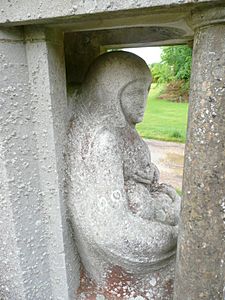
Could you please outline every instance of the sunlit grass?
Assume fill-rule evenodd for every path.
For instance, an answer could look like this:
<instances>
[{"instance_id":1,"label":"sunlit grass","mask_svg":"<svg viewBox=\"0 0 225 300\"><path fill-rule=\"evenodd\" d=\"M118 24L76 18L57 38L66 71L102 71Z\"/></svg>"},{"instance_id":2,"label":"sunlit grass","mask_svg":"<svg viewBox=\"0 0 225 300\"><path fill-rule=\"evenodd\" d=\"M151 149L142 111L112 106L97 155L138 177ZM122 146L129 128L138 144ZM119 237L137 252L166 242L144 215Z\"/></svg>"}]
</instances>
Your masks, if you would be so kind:
<instances>
[{"instance_id":1,"label":"sunlit grass","mask_svg":"<svg viewBox=\"0 0 225 300\"><path fill-rule=\"evenodd\" d=\"M188 110L188 103L177 103L165 100L162 100L158 98L163 88L163 85L157 85L153 84L148 98L147 108L146 109L143 122L137 125L137 129L142 137L150 139L154 139L166 141L171 141L185 143L186 137L187 118Z\"/></svg>"}]
</instances>

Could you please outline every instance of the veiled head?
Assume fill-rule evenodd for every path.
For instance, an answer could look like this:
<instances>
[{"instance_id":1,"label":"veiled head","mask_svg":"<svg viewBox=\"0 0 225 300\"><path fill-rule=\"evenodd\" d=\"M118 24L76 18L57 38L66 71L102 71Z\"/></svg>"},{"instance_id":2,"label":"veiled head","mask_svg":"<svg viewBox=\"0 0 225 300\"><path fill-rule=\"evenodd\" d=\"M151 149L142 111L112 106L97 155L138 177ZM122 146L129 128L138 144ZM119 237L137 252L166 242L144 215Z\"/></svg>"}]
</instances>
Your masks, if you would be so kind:
<instances>
[{"instance_id":1,"label":"veiled head","mask_svg":"<svg viewBox=\"0 0 225 300\"><path fill-rule=\"evenodd\" d=\"M116 126L120 126L127 122L131 124L136 124L142 120L145 108L148 91L150 86L151 78L150 71L144 60L134 54L123 51L118 51L114 52L109 52L98 57L90 67L87 73L83 87L83 102L90 113L101 119L105 118Z\"/></svg>"}]
</instances>

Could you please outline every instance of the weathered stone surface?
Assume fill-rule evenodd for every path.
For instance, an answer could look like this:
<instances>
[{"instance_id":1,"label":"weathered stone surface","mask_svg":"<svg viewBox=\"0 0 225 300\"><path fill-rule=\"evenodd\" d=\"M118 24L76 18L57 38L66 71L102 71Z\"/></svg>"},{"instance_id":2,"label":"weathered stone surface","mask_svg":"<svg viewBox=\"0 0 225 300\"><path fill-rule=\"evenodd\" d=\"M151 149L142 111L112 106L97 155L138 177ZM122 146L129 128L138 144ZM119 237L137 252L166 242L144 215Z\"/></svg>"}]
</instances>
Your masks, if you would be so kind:
<instances>
[{"instance_id":1,"label":"weathered stone surface","mask_svg":"<svg viewBox=\"0 0 225 300\"><path fill-rule=\"evenodd\" d=\"M225 268L224 264L225 258L224 222L225 212L225 92L225 49L224 45L225 31L225 26L222 24L200 28L196 32L194 45L189 117L184 174L183 187L183 199L179 239L179 244L175 290L175 299L194 300L198 299L217 300L224 299L223 291L225 279ZM205 17L198 19L205 20Z\"/></svg>"},{"instance_id":2,"label":"weathered stone surface","mask_svg":"<svg viewBox=\"0 0 225 300\"><path fill-rule=\"evenodd\" d=\"M158 184L159 171L152 162L148 147L138 134L134 126L142 120L145 108L146 100L150 84L150 76L149 69L144 61L135 55L127 52L112 52L100 56L91 66L83 83L80 99L75 105L75 114L71 121L68 136L67 180L68 188L68 204L76 242L83 266L88 275L102 288L109 294L114 295L119 287L123 286L124 299L133 294L143 296L148 294L159 299L171 299L172 293L174 255L176 251L177 227L179 213L180 199L173 188L165 184Z\"/></svg>"},{"instance_id":3,"label":"weathered stone surface","mask_svg":"<svg viewBox=\"0 0 225 300\"><path fill-rule=\"evenodd\" d=\"M0 23L9 23L28 22L32 23L33 20L38 20L39 22L44 19L50 20L55 18L72 17L84 14L92 14L104 12L108 12L126 10L130 9L151 8L175 6L183 6L186 4L199 4L203 3L207 4L211 2L218 3L223 3L223 1L213 0L165 0L133 0L125 1L115 0L111 1L103 0L98 1L94 0L63 0L65 1L57 0L44 0L40 1L18 0L14 0L13 2L6 0L1 0Z\"/></svg>"},{"instance_id":4,"label":"weathered stone surface","mask_svg":"<svg viewBox=\"0 0 225 300\"><path fill-rule=\"evenodd\" d=\"M45 231L48 231L48 249L49 253L48 257L50 266L54 266L51 276L53 291L53 299L74 299L74 290L78 286L79 280L79 261L75 251L70 229L67 220L66 207L64 201L64 160L63 156L66 139L66 130L68 122L67 111L67 106L66 83L64 53L63 36L61 32L31 26L27 28L25 33L26 45L26 51L29 75L31 94L31 100L33 104L33 119L34 129L33 133L37 142L38 153L39 173L42 190L42 200L48 210L44 211L48 214ZM43 214L42 218L47 218Z\"/></svg>"},{"instance_id":5,"label":"weathered stone surface","mask_svg":"<svg viewBox=\"0 0 225 300\"><path fill-rule=\"evenodd\" d=\"M62 153L65 135L66 109L67 105L62 35L48 35L43 31L32 28L26 32L26 44L24 40L24 32L20 29L0 31L0 69L1 73L0 82L0 127L1 131L0 140L0 199L1 213L0 224L1 238L0 257L0 298L5 300L22 299L69 299L69 292L74 295L73 290L79 277L75 263L73 259L74 251L73 246L67 238L65 210L63 203L63 173L64 167ZM69 290L69 279L73 287ZM68 247L64 250L64 241ZM31 35L36 39L30 39Z\"/></svg>"}]
</instances>

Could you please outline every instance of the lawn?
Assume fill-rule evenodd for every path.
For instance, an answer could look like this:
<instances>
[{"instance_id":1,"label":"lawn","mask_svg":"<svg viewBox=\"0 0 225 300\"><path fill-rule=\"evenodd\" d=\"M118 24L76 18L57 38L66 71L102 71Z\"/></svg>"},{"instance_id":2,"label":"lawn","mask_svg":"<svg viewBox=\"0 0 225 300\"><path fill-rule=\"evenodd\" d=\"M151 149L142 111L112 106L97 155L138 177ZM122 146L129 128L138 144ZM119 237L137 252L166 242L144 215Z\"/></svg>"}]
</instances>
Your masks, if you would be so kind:
<instances>
[{"instance_id":1,"label":"lawn","mask_svg":"<svg viewBox=\"0 0 225 300\"><path fill-rule=\"evenodd\" d=\"M187 118L188 112L188 103L177 103L165 100L162 100L158 98L164 86L160 85L152 84L151 90L148 99L147 107L145 113L143 122L137 125L137 129L139 133L142 137L150 139L154 139L166 141L171 141L185 143L186 137Z\"/></svg>"}]
</instances>

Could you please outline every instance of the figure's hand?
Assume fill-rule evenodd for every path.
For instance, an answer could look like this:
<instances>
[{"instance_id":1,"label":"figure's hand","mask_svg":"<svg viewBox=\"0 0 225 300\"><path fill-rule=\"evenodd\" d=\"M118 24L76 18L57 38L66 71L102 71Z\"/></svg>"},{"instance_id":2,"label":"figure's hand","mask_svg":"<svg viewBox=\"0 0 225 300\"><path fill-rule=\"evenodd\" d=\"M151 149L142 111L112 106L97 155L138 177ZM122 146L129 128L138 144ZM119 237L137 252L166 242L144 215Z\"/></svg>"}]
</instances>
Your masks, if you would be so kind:
<instances>
[{"instance_id":1,"label":"figure's hand","mask_svg":"<svg viewBox=\"0 0 225 300\"><path fill-rule=\"evenodd\" d=\"M158 182L159 178L159 174L160 174L158 169L155 164L151 163L147 169L143 171L141 170L136 170L133 176L134 180L137 182L138 182L150 185L155 184Z\"/></svg>"},{"instance_id":2,"label":"figure's hand","mask_svg":"<svg viewBox=\"0 0 225 300\"><path fill-rule=\"evenodd\" d=\"M172 186L168 184L163 183L158 186L158 191L162 192L166 194L171 198L172 202L175 202L180 200L180 197L176 191Z\"/></svg>"},{"instance_id":3,"label":"figure's hand","mask_svg":"<svg viewBox=\"0 0 225 300\"><path fill-rule=\"evenodd\" d=\"M165 184L160 184L158 187L157 191L155 194L159 201L158 205L162 207L158 209L160 211L162 210L166 212L166 220L169 224L173 225L177 225L179 220L181 202L181 198L172 186Z\"/></svg>"}]
</instances>

